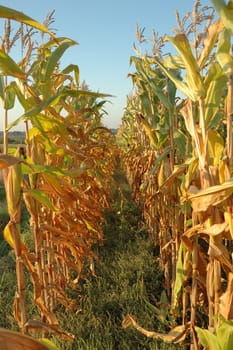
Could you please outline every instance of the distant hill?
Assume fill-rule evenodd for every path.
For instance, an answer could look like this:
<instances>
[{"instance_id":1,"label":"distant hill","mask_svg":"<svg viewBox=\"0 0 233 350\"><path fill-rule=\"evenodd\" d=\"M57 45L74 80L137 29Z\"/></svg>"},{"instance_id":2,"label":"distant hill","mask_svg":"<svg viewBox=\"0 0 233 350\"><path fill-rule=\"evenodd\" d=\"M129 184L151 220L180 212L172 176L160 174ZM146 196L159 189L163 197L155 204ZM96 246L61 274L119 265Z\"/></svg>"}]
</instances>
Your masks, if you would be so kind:
<instances>
[{"instance_id":1,"label":"distant hill","mask_svg":"<svg viewBox=\"0 0 233 350\"><path fill-rule=\"evenodd\" d=\"M111 130L113 134L117 134L118 129L114 128L109 129Z\"/></svg>"},{"instance_id":2,"label":"distant hill","mask_svg":"<svg viewBox=\"0 0 233 350\"><path fill-rule=\"evenodd\" d=\"M9 144L20 144L25 142L25 138L26 136L25 132L21 131L11 131L13 132L8 132L8 140ZM3 131L0 131L0 144L3 144Z\"/></svg>"}]
</instances>

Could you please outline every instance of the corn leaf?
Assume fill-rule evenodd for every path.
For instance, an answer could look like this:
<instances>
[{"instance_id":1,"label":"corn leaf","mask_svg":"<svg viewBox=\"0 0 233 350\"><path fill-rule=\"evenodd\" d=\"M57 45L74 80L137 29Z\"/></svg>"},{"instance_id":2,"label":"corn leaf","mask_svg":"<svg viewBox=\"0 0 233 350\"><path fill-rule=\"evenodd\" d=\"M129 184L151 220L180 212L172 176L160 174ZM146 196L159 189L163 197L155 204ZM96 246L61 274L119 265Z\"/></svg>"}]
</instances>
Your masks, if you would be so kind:
<instances>
[{"instance_id":1,"label":"corn leaf","mask_svg":"<svg viewBox=\"0 0 233 350\"><path fill-rule=\"evenodd\" d=\"M0 349L6 349L23 350L27 349L28 350L49 350L48 346L45 345L33 338L22 334L23 333L18 333L13 331L2 328L0 328Z\"/></svg>"},{"instance_id":2,"label":"corn leaf","mask_svg":"<svg viewBox=\"0 0 233 350\"><path fill-rule=\"evenodd\" d=\"M28 189L24 191L31 196L38 201L38 202L47 207L51 210L53 211L57 211L56 210L54 206L48 197L45 193L39 190L35 189Z\"/></svg>"},{"instance_id":3,"label":"corn leaf","mask_svg":"<svg viewBox=\"0 0 233 350\"><path fill-rule=\"evenodd\" d=\"M196 194L194 195L190 195L189 198L191 201L192 206L195 212L206 211L209 207L218 205L228 198L230 197L233 192L233 181L231 178L230 180L220 185L212 186L206 189L200 191Z\"/></svg>"},{"instance_id":4,"label":"corn leaf","mask_svg":"<svg viewBox=\"0 0 233 350\"><path fill-rule=\"evenodd\" d=\"M199 72L199 68L195 59L192 53L192 52L189 41L186 36L185 34L178 34L173 37L168 37L167 35L164 39L170 42L174 45L180 56L186 69L186 73L187 75L186 79L188 87L196 94L197 98L201 96L205 96L205 90L202 78Z\"/></svg>"},{"instance_id":5,"label":"corn leaf","mask_svg":"<svg viewBox=\"0 0 233 350\"><path fill-rule=\"evenodd\" d=\"M185 165L175 167L171 175L163 182L159 188L159 192L164 193L169 193L170 190L171 192L171 187L174 182L178 177L179 176L184 173L186 169L186 165L184 164Z\"/></svg>"},{"instance_id":6,"label":"corn leaf","mask_svg":"<svg viewBox=\"0 0 233 350\"><path fill-rule=\"evenodd\" d=\"M174 306L176 306L178 302L178 298L180 294L184 279L184 268L183 264L184 260L184 255L186 251L186 248L183 242L182 241L179 247L178 256L176 264L176 276L175 283L173 289L174 301L173 299Z\"/></svg>"},{"instance_id":7,"label":"corn leaf","mask_svg":"<svg viewBox=\"0 0 233 350\"><path fill-rule=\"evenodd\" d=\"M127 314L122 323L122 326L124 329L131 326L138 330L141 333L148 337L155 339L160 339L164 341L164 342L173 343L178 343L184 340L186 336L186 327L182 325L183 326L177 326L172 329L169 333L165 334L146 330L140 326L132 315L128 314Z\"/></svg>"},{"instance_id":8,"label":"corn leaf","mask_svg":"<svg viewBox=\"0 0 233 350\"><path fill-rule=\"evenodd\" d=\"M212 350L223 350L220 343L219 342L218 338L214 334L207 330L199 328L200 327L195 327L196 333L197 331L198 338L200 342L204 347L205 348L209 348Z\"/></svg>"},{"instance_id":9,"label":"corn leaf","mask_svg":"<svg viewBox=\"0 0 233 350\"><path fill-rule=\"evenodd\" d=\"M213 165L218 165L222 157L224 149L224 141L220 134L215 130L208 130L208 143L209 157L212 162Z\"/></svg>"},{"instance_id":10,"label":"corn leaf","mask_svg":"<svg viewBox=\"0 0 233 350\"><path fill-rule=\"evenodd\" d=\"M11 86L13 85L8 85L5 90L4 105L3 104L4 108L4 109L9 110L13 108L15 104L15 91L13 87Z\"/></svg>"},{"instance_id":11,"label":"corn leaf","mask_svg":"<svg viewBox=\"0 0 233 350\"><path fill-rule=\"evenodd\" d=\"M215 45L217 41L218 35L220 31L223 27L222 23L220 19L219 19L213 23L208 29L208 33L204 40L203 45L203 49L201 50L201 54L198 60L198 64L201 70L202 69L203 69L209 57L211 52Z\"/></svg>"},{"instance_id":12,"label":"corn leaf","mask_svg":"<svg viewBox=\"0 0 233 350\"><path fill-rule=\"evenodd\" d=\"M224 25L227 29L231 30L231 31L233 35L233 10L232 1L229 1L228 5L227 6L224 0L211 0L212 3L216 9Z\"/></svg>"},{"instance_id":13,"label":"corn leaf","mask_svg":"<svg viewBox=\"0 0 233 350\"><path fill-rule=\"evenodd\" d=\"M223 72L223 71L218 63L214 62L213 62L210 67L205 80L205 84L207 93L206 95L205 102L205 115L206 127L209 128L214 125L216 118L215 118L217 111L218 113L220 103L223 96L226 90L227 77Z\"/></svg>"},{"instance_id":14,"label":"corn leaf","mask_svg":"<svg viewBox=\"0 0 233 350\"><path fill-rule=\"evenodd\" d=\"M228 338L230 341L229 348L225 348L228 349L233 347L232 330L232 322L224 320L231 320L233 319L233 273L229 272L228 276L227 287L225 291L221 296L220 303L219 308L220 306L220 315L221 315L226 319L222 319L222 323L220 327L217 330L217 335L220 339L223 338L222 344L224 344ZM226 346L228 345L228 341L227 340ZM230 332L230 334L226 333Z\"/></svg>"},{"instance_id":15,"label":"corn leaf","mask_svg":"<svg viewBox=\"0 0 233 350\"><path fill-rule=\"evenodd\" d=\"M65 42L61 43L53 52L49 58L49 59L46 66L44 75L43 80L46 81L48 80L53 72L59 61L61 57L68 48L76 44L76 42L72 40L67 38Z\"/></svg>"},{"instance_id":16,"label":"corn leaf","mask_svg":"<svg viewBox=\"0 0 233 350\"><path fill-rule=\"evenodd\" d=\"M53 342L46 338L40 338L39 340L42 344L46 345L46 347L50 350L59 350L59 349Z\"/></svg>"},{"instance_id":17,"label":"corn leaf","mask_svg":"<svg viewBox=\"0 0 233 350\"><path fill-rule=\"evenodd\" d=\"M22 92L21 88L20 90L20 85L18 84L14 81L15 82L11 82L10 84L12 88L13 89L14 89L16 95L20 103L24 110L29 110L32 105L32 101L31 103L25 96L25 92Z\"/></svg>"},{"instance_id":18,"label":"corn leaf","mask_svg":"<svg viewBox=\"0 0 233 350\"><path fill-rule=\"evenodd\" d=\"M17 230L17 225L13 223L9 222L5 227L3 231L3 234L4 238L8 244L9 244L11 248L15 249L15 243L13 237L13 230ZM20 246L21 250L27 251L27 249L26 245L22 242L20 238L19 237Z\"/></svg>"},{"instance_id":19,"label":"corn leaf","mask_svg":"<svg viewBox=\"0 0 233 350\"><path fill-rule=\"evenodd\" d=\"M45 26L36 21L30 17L21 12L4 6L0 6L0 18L6 18L14 20L25 24L35 28L50 35L52 37L54 37L54 34L48 30Z\"/></svg>"},{"instance_id":20,"label":"corn leaf","mask_svg":"<svg viewBox=\"0 0 233 350\"><path fill-rule=\"evenodd\" d=\"M5 88L4 77L2 76L0 76L0 98L3 103L4 99L4 94Z\"/></svg>"},{"instance_id":21,"label":"corn leaf","mask_svg":"<svg viewBox=\"0 0 233 350\"><path fill-rule=\"evenodd\" d=\"M232 214L229 212L224 212L224 217L225 221L229 228L230 233L233 240L233 227Z\"/></svg>"},{"instance_id":22,"label":"corn leaf","mask_svg":"<svg viewBox=\"0 0 233 350\"><path fill-rule=\"evenodd\" d=\"M23 159L19 158L9 155L1 154L0 157L0 169L8 168L9 167L17 164L21 162L23 161L21 160Z\"/></svg>"},{"instance_id":23,"label":"corn leaf","mask_svg":"<svg viewBox=\"0 0 233 350\"><path fill-rule=\"evenodd\" d=\"M1 71L3 75L7 75L19 78L25 80L27 79L27 77L25 73L21 70L14 60L1 49L0 50L0 71ZM1 10L1 5L0 8Z\"/></svg>"},{"instance_id":24,"label":"corn leaf","mask_svg":"<svg viewBox=\"0 0 233 350\"><path fill-rule=\"evenodd\" d=\"M176 55L174 55L168 54L164 59L164 65L169 69L185 69L185 66L183 61L182 58Z\"/></svg>"},{"instance_id":25,"label":"corn leaf","mask_svg":"<svg viewBox=\"0 0 233 350\"><path fill-rule=\"evenodd\" d=\"M66 68L61 71L62 74L67 74L73 72L74 72L75 79L77 87L78 85L79 87L80 80L80 76L79 67L77 65L71 64L66 67Z\"/></svg>"},{"instance_id":26,"label":"corn leaf","mask_svg":"<svg viewBox=\"0 0 233 350\"><path fill-rule=\"evenodd\" d=\"M9 245L10 245L10 247L14 249L15 245L14 246L14 241L12 237L10 224L7 224L4 229L3 232L4 238Z\"/></svg>"},{"instance_id":27,"label":"corn leaf","mask_svg":"<svg viewBox=\"0 0 233 350\"><path fill-rule=\"evenodd\" d=\"M224 29L221 34L220 37L217 48L216 53L216 57L222 69L223 69L224 73L228 75L232 73L233 69L233 60L230 52L231 46L231 34L230 30Z\"/></svg>"},{"instance_id":28,"label":"corn leaf","mask_svg":"<svg viewBox=\"0 0 233 350\"><path fill-rule=\"evenodd\" d=\"M165 63L161 61L155 57L154 60L155 62L161 69L173 82L177 88L178 89L186 96L190 98L191 100L196 101L197 101L199 97L195 92L196 91L192 91L187 84L188 83L183 82L183 81L180 75L177 74L177 72L169 69L163 64Z\"/></svg>"}]
</instances>

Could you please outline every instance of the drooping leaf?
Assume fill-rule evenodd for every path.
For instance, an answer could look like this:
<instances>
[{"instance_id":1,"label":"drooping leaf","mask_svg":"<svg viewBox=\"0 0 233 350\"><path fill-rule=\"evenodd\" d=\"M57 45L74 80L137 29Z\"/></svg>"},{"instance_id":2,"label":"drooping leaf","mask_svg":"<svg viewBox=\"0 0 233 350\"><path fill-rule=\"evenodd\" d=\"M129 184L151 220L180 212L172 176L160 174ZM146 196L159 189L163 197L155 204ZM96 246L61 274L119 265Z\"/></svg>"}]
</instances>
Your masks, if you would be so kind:
<instances>
[{"instance_id":1,"label":"drooping leaf","mask_svg":"<svg viewBox=\"0 0 233 350\"><path fill-rule=\"evenodd\" d=\"M77 65L71 64L66 67L66 68L61 71L62 74L67 74L72 72L73 70L75 77L77 87L78 85L79 87L80 80L80 76L79 67Z\"/></svg>"},{"instance_id":2,"label":"drooping leaf","mask_svg":"<svg viewBox=\"0 0 233 350\"><path fill-rule=\"evenodd\" d=\"M232 34L230 30L224 29L221 34L220 37L217 48L216 53L216 57L221 67L225 74L229 75L232 74L233 70L233 60L232 56L230 52L231 46L231 38ZM233 20L232 18L232 22L233 24ZM233 10L232 13L233 15Z\"/></svg>"},{"instance_id":3,"label":"drooping leaf","mask_svg":"<svg viewBox=\"0 0 233 350\"><path fill-rule=\"evenodd\" d=\"M21 160L23 159L19 158L9 155L1 154L0 157L0 169L8 168L9 167L17 164L21 162L23 161Z\"/></svg>"},{"instance_id":4,"label":"drooping leaf","mask_svg":"<svg viewBox=\"0 0 233 350\"><path fill-rule=\"evenodd\" d=\"M202 77L201 76L199 72L199 68L197 64L196 60L193 55L192 52L189 41L186 36L185 34L178 34L173 37L170 37L166 36L165 39L173 44L178 52L182 60L185 67L187 76L186 75L186 80L189 87L193 92L197 98L205 96L205 90Z\"/></svg>"},{"instance_id":5,"label":"drooping leaf","mask_svg":"<svg viewBox=\"0 0 233 350\"><path fill-rule=\"evenodd\" d=\"M26 74L21 70L14 60L1 49L0 50L0 69L2 74L12 76L21 79L26 80L27 78ZM0 9L1 11L1 7L0 5Z\"/></svg>"},{"instance_id":6,"label":"drooping leaf","mask_svg":"<svg viewBox=\"0 0 233 350\"><path fill-rule=\"evenodd\" d=\"M195 212L206 211L209 207L218 205L228 198L230 197L233 192L233 181L231 178L230 180L220 185L212 186L206 189L199 191L197 194L189 196L193 209Z\"/></svg>"},{"instance_id":7,"label":"drooping leaf","mask_svg":"<svg viewBox=\"0 0 233 350\"><path fill-rule=\"evenodd\" d=\"M178 256L176 264L176 276L175 283L173 289L174 301L173 299L174 306L176 306L178 302L178 297L180 293L181 289L183 285L184 277L184 264L183 266L184 260L184 255L186 251L186 248L182 241L179 247Z\"/></svg>"},{"instance_id":8,"label":"drooping leaf","mask_svg":"<svg viewBox=\"0 0 233 350\"><path fill-rule=\"evenodd\" d=\"M220 31L221 31L223 27L222 23L220 19L217 19L208 29L208 33L204 40L203 44L203 48L201 51L200 58L199 56L198 63L200 69L203 69L205 65L207 60L208 60L211 53L217 41L218 35Z\"/></svg>"},{"instance_id":9,"label":"drooping leaf","mask_svg":"<svg viewBox=\"0 0 233 350\"><path fill-rule=\"evenodd\" d=\"M175 167L173 171L168 178L166 178L164 182L161 185L159 189L159 192L164 193L169 193L170 190L171 192L171 187L174 182L178 177L179 176L184 173L187 167L187 165L185 164L183 164L180 166Z\"/></svg>"},{"instance_id":10,"label":"drooping leaf","mask_svg":"<svg viewBox=\"0 0 233 350\"><path fill-rule=\"evenodd\" d=\"M49 348L45 345L33 338L23 334L6 329L2 328L0 328L0 349L6 349L23 350L27 349L28 350L49 350Z\"/></svg>"},{"instance_id":11,"label":"drooping leaf","mask_svg":"<svg viewBox=\"0 0 233 350\"><path fill-rule=\"evenodd\" d=\"M56 209L52 203L49 198L44 192L37 189L28 189L24 191L31 196L38 201L38 202L47 207L51 210L54 211L56 211Z\"/></svg>"},{"instance_id":12,"label":"drooping leaf","mask_svg":"<svg viewBox=\"0 0 233 350\"><path fill-rule=\"evenodd\" d=\"M216 118L215 118L217 111L218 113L220 103L226 91L227 76L223 73L223 71L220 66L217 62L213 62L210 67L208 71L207 75L205 79L205 84L207 93L205 99L205 117L206 127L209 128L214 124Z\"/></svg>"},{"instance_id":13,"label":"drooping leaf","mask_svg":"<svg viewBox=\"0 0 233 350\"><path fill-rule=\"evenodd\" d=\"M42 344L46 345L46 347L50 350L59 350L59 348L50 340L46 338L40 338L39 340Z\"/></svg>"},{"instance_id":14,"label":"drooping leaf","mask_svg":"<svg viewBox=\"0 0 233 350\"><path fill-rule=\"evenodd\" d=\"M154 59L156 64L160 67L165 74L171 79L177 88L181 92L186 96L190 98L191 100L196 101L197 101L199 97L195 92L196 91L192 91L187 84L182 79L180 75L177 75L177 72L174 71L167 68L164 64L164 63L159 60L155 57Z\"/></svg>"},{"instance_id":15,"label":"drooping leaf","mask_svg":"<svg viewBox=\"0 0 233 350\"><path fill-rule=\"evenodd\" d=\"M176 55L172 55L168 54L164 59L164 65L169 69L185 69L185 66L183 61L182 58Z\"/></svg>"},{"instance_id":16,"label":"drooping leaf","mask_svg":"<svg viewBox=\"0 0 233 350\"><path fill-rule=\"evenodd\" d=\"M204 329L200 329L202 328L196 326L195 329L196 333L197 331L198 338L200 342L205 348L209 348L212 350L222 350L221 344L216 336L208 330Z\"/></svg>"},{"instance_id":17,"label":"drooping leaf","mask_svg":"<svg viewBox=\"0 0 233 350\"><path fill-rule=\"evenodd\" d=\"M59 61L62 56L67 49L71 46L76 45L76 42L68 38L62 43L54 50L49 58L46 66L44 75L43 80L46 81L48 80L53 72Z\"/></svg>"},{"instance_id":18,"label":"drooping leaf","mask_svg":"<svg viewBox=\"0 0 233 350\"><path fill-rule=\"evenodd\" d=\"M172 329L169 333L165 334L146 330L139 325L136 320L132 315L127 314L122 323L122 326L124 329L129 327L130 326L134 327L137 330L141 333L150 338L159 339L169 343L178 343L184 340L185 339L187 330L185 326L177 326Z\"/></svg>"},{"instance_id":19,"label":"drooping leaf","mask_svg":"<svg viewBox=\"0 0 233 350\"><path fill-rule=\"evenodd\" d=\"M231 31L233 34L233 10L231 1L230 0L227 6L224 0L211 0L211 1L215 7L225 27Z\"/></svg>"},{"instance_id":20,"label":"drooping leaf","mask_svg":"<svg viewBox=\"0 0 233 350\"><path fill-rule=\"evenodd\" d=\"M13 236L13 230L17 230L17 227L13 227L16 225L9 222L5 227L3 231L3 234L4 238L8 244L9 244L11 248L16 249L15 242ZM27 251L27 248L25 244L24 244L20 238L19 239L20 245L20 249L26 251Z\"/></svg>"},{"instance_id":21,"label":"drooping leaf","mask_svg":"<svg viewBox=\"0 0 233 350\"><path fill-rule=\"evenodd\" d=\"M4 6L0 6L0 18L6 18L14 20L25 24L35 28L50 35L52 37L54 37L54 34L48 30L45 26L36 21L30 17L21 12Z\"/></svg>"}]
</instances>

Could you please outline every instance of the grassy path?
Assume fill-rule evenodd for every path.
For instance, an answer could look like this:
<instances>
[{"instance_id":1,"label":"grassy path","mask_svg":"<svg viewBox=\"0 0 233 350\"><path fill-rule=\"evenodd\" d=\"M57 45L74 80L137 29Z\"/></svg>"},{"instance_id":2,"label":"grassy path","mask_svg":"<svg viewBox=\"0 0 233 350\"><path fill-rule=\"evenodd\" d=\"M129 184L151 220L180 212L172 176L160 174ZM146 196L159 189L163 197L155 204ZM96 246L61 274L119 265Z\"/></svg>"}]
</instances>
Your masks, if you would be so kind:
<instances>
[{"instance_id":1,"label":"grassy path","mask_svg":"<svg viewBox=\"0 0 233 350\"><path fill-rule=\"evenodd\" d=\"M104 227L104 241L102 246L95 247L100 261L95 264L95 274L81 281L77 291L70 291L72 297L77 299L80 310L67 312L60 306L58 313L62 329L76 335L72 345L55 338L53 340L61 350L165 350L181 349L174 345L170 346L162 342L147 338L136 330L130 328L122 329L122 321L127 314L133 315L144 329L165 332L169 329L170 321L165 310L163 315L157 315L155 306L160 300L163 287L163 279L153 247L148 238L148 234L141 218L140 212L131 199L129 186L123 175L122 171L118 171L115 175L115 180L121 190L115 190L112 209L106 212L106 223ZM12 314L12 307L15 290L15 264L13 251L8 251L4 241L1 241L0 252L0 294L1 298L0 307L0 326L12 330L17 329L17 325ZM36 311L33 305L33 292L28 284L28 291L31 301L30 312L34 315ZM31 237L30 231L27 235L27 237Z\"/></svg>"},{"instance_id":2,"label":"grassy path","mask_svg":"<svg viewBox=\"0 0 233 350\"><path fill-rule=\"evenodd\" d=\"M147 338L133 329L123 329L121 323L125 316L129 313L135 316L138 322L145 328L151 330L164 331L166 327L156 315L153 305L158 302L161 294L163 280L154 251L142 222L139 211L131 200L129 187L122 174L117 174L116 178L121 187L124 198L116 191L112 210L106 213L106 224L104 228L105 242L97 250L100 261L96 266L95 272L96 276L83 281L81 285L79 304L81 311L73 315L69 312L64 318L62 314L62 321L65 329L77 335L71 349L77 350L133 350L150 349L154 350L179 349L176 345L169 346L161 342ZM65 347L60 344L61 349L67 349L67 343Z\"/></svg>"}]
</instances>

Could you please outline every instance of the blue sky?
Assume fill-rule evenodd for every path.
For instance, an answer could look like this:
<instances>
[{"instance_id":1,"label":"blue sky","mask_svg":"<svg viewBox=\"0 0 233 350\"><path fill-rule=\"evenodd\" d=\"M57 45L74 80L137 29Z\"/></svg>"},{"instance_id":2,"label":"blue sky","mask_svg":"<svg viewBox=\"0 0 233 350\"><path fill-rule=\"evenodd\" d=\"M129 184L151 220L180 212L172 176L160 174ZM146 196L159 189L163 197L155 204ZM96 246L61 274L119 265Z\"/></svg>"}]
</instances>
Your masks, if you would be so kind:
<instances>
[{"instance_id":1,"label":"blue sky","mask_svg":"<svg viewBox=\"0 0 233 350\"><path fill-rule=\"evenodd\" d=\"M106 103L106 108L109 114L104 120L106 126L115 128L120 125L126 102L126 97L132 89L131 79L126 76L132 69L129 62L130 56L134 55L133 44L137 42L135 34L137 23L141 29L145 27L145 34L150 37L153 29L161 36L165 34L172 35L172 29L176 26L175 9L180 13L181 17L193 8L194 1L188 0L120 0L116 1L106 0L40 0L0 0L0 4L23 12L42 23L48 13L55 10L53 27L57 29L56 35L68 37L78 42L77 46L69 49L62 59L62 64L67 65L71 63L79 65L81 80L85 80L91 90L110 94L116 96L111 99L111 103ZM211 5L211 0L201 0L202 5Z\"/></svg>"}]
</instances>

